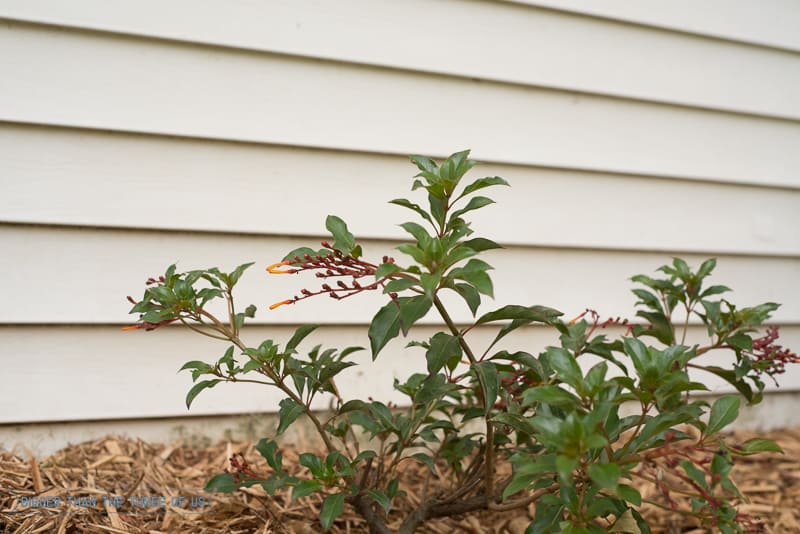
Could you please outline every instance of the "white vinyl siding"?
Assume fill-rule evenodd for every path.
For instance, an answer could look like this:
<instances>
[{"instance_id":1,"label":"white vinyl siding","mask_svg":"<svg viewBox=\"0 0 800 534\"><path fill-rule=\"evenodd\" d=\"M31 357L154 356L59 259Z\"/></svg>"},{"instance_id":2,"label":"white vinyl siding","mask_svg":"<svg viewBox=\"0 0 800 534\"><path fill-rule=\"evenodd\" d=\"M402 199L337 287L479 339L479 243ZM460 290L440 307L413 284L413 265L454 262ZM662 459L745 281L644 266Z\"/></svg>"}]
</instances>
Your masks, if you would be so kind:
<instances>
[{"instance_id":1,"label":"white vinyl siding","mask_svg":"<svg viewBox=\"0 0 800 534\"><path fill-rule=\"evenodd\" d=\"M475 231L507 247L491 253L496 296L484 309L509 303L545 304L575 316L589 306L606 316L633 316L630 275L650 272L679 254L695 265L711 255L720 258L713 280L735 288L732 300L746 306L770 300L784 303L775 316L788 346L800 346L800 60L796 8L785 1L736 2L713 18L706 12L722 0L687 9L683 0L655 2L650 12L633 2L560 0L513 2L462 0L249 2L244 0L105 1L8 0L0 3L0 238L4 299L0 314L0 423L169 417L275 411L275 392L220 386L202 395L189 413L182 404L190 378L174 372L185 360L218 358L226 347L172 327L153 333L118 331L133 320L125 295L141 296L144 280L176 261L181 270L257 261L238 289L243 302L261 307L251 336L286 338L294 325L309 321L324 325L316 340L330 346L367 345L366 326L382 300L379 294L342 302L318 298L268 312L266 306L318 281L313 277L269 277L263 269L290 249L322 240L327 213L344 217L370 256L388 253L405 237L396 224L414 218L411 212L385 203L395 197L413 197L408 153L442 156L469 147L480 162L473 176L500 175L513 185L489 192L498 203L475 214ZM390 382L422 368L420 351L404 351L398 339L377 362L347 371L342 390L391 399ZM523 330L518 347L535 353L554 336L538 327ZM800 372L793 369L781 379L782 390L800 390ZM430 335L436 321L430 313L415 337ZM460 323L471 319L462 304L452 299ZM489 339L492 329L476 329L478 343Z\"/></svg>"}]
</instances>

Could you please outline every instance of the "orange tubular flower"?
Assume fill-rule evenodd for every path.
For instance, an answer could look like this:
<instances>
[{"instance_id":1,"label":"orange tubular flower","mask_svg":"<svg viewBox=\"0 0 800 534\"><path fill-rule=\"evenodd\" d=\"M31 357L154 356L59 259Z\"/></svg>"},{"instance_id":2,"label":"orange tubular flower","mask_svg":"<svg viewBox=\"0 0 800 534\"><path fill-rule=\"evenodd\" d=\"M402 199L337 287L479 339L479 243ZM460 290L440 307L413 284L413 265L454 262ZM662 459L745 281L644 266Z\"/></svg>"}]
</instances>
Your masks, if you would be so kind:
<instances>
[{"instance_id":1,"label":"orange tubular flower","mask_svg":"<svg viewBox=\"0 0 800 534\"><path fill-rule=\"evenodd\" d=\"M137 330L142 328L144 327L140 324L136 324L127 326L121 328L122 331L128 331Z\"/></svg>"},{"instance_id":2,"label":"orange tubular flower","mask_svg":"<svg viewBox=\"0 0 800 534\"><path fill-rule=\"evenodd\" d=\"M291 304L295 301L291 300L282 300L284 301L277 302L269 306L269 310L273 310L280 306L288 304Z\"/></svg>"},{"instance_id":3,"label":"orange tubular flower","mask_svg":"<svg viewBox=\"0 0 800 534\"><path fill-rule=\"evenodd\" d=\"M298 271L294 270L296 269L281 270L280 267L289 265L293 262L286 260L284 261L275 263L267 267L266 270L271 274L293 274Z\"/></svg>"}]
</instances>

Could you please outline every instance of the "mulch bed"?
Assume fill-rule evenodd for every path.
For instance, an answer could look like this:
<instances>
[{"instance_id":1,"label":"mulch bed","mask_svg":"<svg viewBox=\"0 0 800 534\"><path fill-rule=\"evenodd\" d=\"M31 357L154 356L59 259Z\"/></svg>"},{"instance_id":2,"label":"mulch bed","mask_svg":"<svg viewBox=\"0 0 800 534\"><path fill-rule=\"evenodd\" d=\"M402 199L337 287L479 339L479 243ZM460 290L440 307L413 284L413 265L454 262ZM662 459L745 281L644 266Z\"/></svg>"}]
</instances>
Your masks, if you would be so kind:
<instances>
[{"instance_id":1,"label":"mulch bed","mask_svg":"<svg viewBox=\"0 0 800 534\"><path fill-rule=\"evenodd\" d=\"M231 495L209 495L202 490L208 479L228 466L228 458L240 451L256 469L266 464L250 443L224 443L208 448L156 444L110 436L99 440L68 447L43 460L0 451L0 531L18 534L49 533L63 534L82 533L313 533L322 530L316 520L322 498L312 496L293 501L284 493L269 498L261 488L250 488ZM734 478L748 499L739 509L763 519L768 533L800 533L800 429L770 432L764 436L779 442L786 454L763 454L738 460L734 470ZM423 533L522 534L530 521L532 509L431 521L419 530ZM650 507L646 512L655 533L674 534L707 532L683 517ZM367 532L365 522L347 508L330 531L334 534L362 534ZM417 503L423 474L408 466L403 486L412 504ZM296 464L297 452L290 447L283 447L284 463L298 474L304 469ZM646 498L659 499L651 489L641 488ZM732 440L745 440L754 434L736 433ZM34 497L39 507L30 506Z\"/></svg>"}]
</instances>

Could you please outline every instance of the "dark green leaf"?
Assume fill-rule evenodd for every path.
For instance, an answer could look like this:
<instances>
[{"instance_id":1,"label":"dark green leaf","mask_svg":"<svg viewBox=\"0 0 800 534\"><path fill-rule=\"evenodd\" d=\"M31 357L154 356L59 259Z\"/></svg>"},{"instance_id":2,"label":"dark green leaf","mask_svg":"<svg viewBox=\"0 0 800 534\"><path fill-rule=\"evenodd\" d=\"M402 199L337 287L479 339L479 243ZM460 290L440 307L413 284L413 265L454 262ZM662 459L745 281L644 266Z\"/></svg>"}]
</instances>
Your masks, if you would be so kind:
<instances>
[{"instance_id":1,"label":"dark green leaf","mask_svg":"<svg viewBox=\"0 0 800 534\"><path fill-rule=\"evenodd\" d=\"M706 435L712 435L716 433L726 426L733 422L738 416L740 404L740 400L738 396L730 395L717 399L712 406L710 415L706 431Z\"/></svg>"},{"instance_id":2,"label":"dark green leaf","mask_svg":"<svg viewBox=\"0 0 800 534\"><path fill-rule=\"evenodd\" d=\"M740 449L736 450L741 454L746 455L764 452L773 452L784 453L783 449L777 444L770 440L762 438L753 438L748 440L742 444Z\"/></svg>"},{"instance_id":3,"label":"dark green leaf","mask_svg":"<svg viewBox=\"0 0 800 534\"><path fill-rule=\"evenodd\" d=\"M621 498L627 502L636 506L640 506L642 501L642 497L638 490L628 485L620 484L617 488L617 493Z\"/></svg>"},{"instance_id":4,"label":"dark green leaf","mask_svg":"<svg viewBox=\"0 0 800 534\"><path fill-rule=\"evenodd\" d=\"M465 246L477 252L482 252L488 250L504 248L492 240L481 238L474 238L461 243Z\"/></svg>"},{"instance_id":5,"label":"dark green leaf","mask_svg":"<svg viewBox=\"0 0 800 534\"><path fill-rule=\"evenodd\" d=\"M201 361L189 361L180 368L178 372L189 369L200 370L207 372L212 370L213 366Z\"/></svg>"},{"instance_id":6,"label":"dark green leaf","mask_svg":"<svg viewBox=\"0 0 800 534\"><path fill-rule=\"evenodd\" d=\"M430 158L424 156L418 155L412 155L408 157L419 169L421 171L431 173L436 173L438 168L437 164Z\"/></svg>"},{"instance_id":7,"label":"dark green leaf","mask_svg":"<svg viewBox=\"0 0 800 534\"><path fill-rule=\"evenodd\" d=\"M471 366L475 371L478 377L484 393L484 407L487 413L489 413L497 398L499 386L499 380L496 365L490 361L482 361Z\"/></svg>"},{"instance_id":8,"label":"dark green leaf","mask_svg":"<svg viewBox=\"0 0 800 534\"><path fill-rule=\"evenodd\" d=\"M470 211L476 210L494 203L494 201L487 197L479 196L471 198L465 207L461 209L454 211L450 216L450 221L452 221L464 214Z\"/></svg>"},{"instance_id":9,"label":"dark green leaf","mask_svg":"<svg viewBox=\"0 0 800 534\"><path fill-rule=\"evenodd\" d=\"M426 220L432 224L433 222L429 214L422 209L417 203L413 203L406 199L392 199L389 203L405 207L414 211Z\"/></svg>"},{"instance_id":10,"label":"dark green leaf","mask_svg":"<svg viewBox=\"0 0 800 534\"><path fill-rule=\"evenodd\" d=\"M272 469L278 473L282 471L282 454L278 452L278 446L276 442L263 437L256 445L255 448L266 460Z\"/></svg>"},{"instance_id":11,"label":"dark green leaf","mask_svg":"<svg viewBox=\"0 0 800 534\"><path fill-rule=\"evenodd\" d=\"M729 287L722 285L715 285L709 287L701 293L700 298L706 298L715 295L731 291Z\"/></svg>"},{"instance_id":12,"label":"dark green leaf","mask_svg":"<svg viewBox=\"0 0 800 534\"><path fill-rule=\"evenodd\" d=\"M555 370L557 375L560 380L569 385L579 389L583 381L581 370L574 356L568 351L559 347L547 347L546 351L548 364Z\"/></svg>"},{"instance_id":13,"label":"dark green leaf","mask_svg":"<svg viewBox=\"0 0 800 534\"><path fill-rule=\"evenodd\" d=\"M240 265L234 269L234 271L230 273L229 278L229 287L235 286L238 281L245 270L252 266L256 262L251 262Z\"/></svg>"},{"instance_id":14,"label":"dark green leaf","mask_svg":"<svg viewBox=\"0 0 800 534\"><path fill-rule=\"evenodd\" d=\"M424 250L432 240L432 238L422 226L416 223L411 222L401 223L400 226L414 237L420 247Z\"/></svg>"},{"instance_id":15,"label":"dark green leaf","mask_svg":"<svg viewBox=\"0 0 800 534\"><path fill-rule=\"evenodd\" d=\"M588 474L593 481L603 488L612 489L616 488L617 482L621 475L621 471L619 466L613 463L597 463L589 466L588 470Z\"/></svg>"},{"instance_id":16,"label":"dark green leaf","mask_svg":"<svg viewBox=\"0 0 800 534\"><path fill-rule=\"evenodd\" d=\"M519 319L531 322L536 322L549 323L564 314L556 310L542 306L534 306L528 307L516 305L508 305L494 311L487 313L480 317L476 323L477 325L500 320Z\"/></svg>"},{"instance_id":17,"label":"dark green leaf","mask_svg":"<svg viewBox=\"0 0 800 534\"><path fill-rule=\"evenodd\" d=\"M326 227L331 233L335 240L334 247L342 252L346 255L350 255L356 245L355 238L352 233L349 232L346 223L340 218L330 214L326 219Z\"/></svg>"},{"instance_id":18,"label":"dark green leaf","mask_svg":"<svg viewBox=\"0 0 800 534\"><path fill-rule=\"evenodd\" d=\"M333 524L334 521L343 511L345 495L341 493L337 493L326 496L320 514L320 521L324 531L329 530Z\"/></svg>"},{"instance_id":19,"label":"dark green leaf","mask_svg":"<svg viewBox=\"0 0 800 534\"><path fill-rule=\"evenodd\" d=\"M430 469L431 473L436 473L436 469L431 456L427 454L423 453L416 453L411 455L411 457L417 460L426 465Z\"/></svg>"},{"instance_id":20,"label":"dark green leaf","mask_svg":"<svg viewBox=\"0 0 800 534\"><path fill-rule=\"evenodd\" d=\"M290 353L294 351L299 344L311 333L318 328L319 325L309 324L311 325L303 325L296 329L291 339L287 342L285 350L286 353Z\"/></svg>"},{"instance_id":21,"label":"dark green leaf","mask_svg":"<svg viewBox=\"0 0 800 534\"><path fill-rule=\"evenodd\" d=\"M385 493L379 490L372 489L366 491L366 494L370 496L373 500L381 506L387 514L389 513L391 508L391 504L390 500Z\"/></svg>"},{"instance_id":22,"label":"dark green leaf","mask_svg":"<svg viewBox=\"0 0 800 534\"><path fill-rule=\"evenodd\" d=\"M304 406L296 402L290 398L286 398L279 402L279 424L276 433L279 435L283 433L305 410Z\"/></svg>"},{"instance_id":23,"label":"dark green leaf","mask_svg":"<svg viewBox=\"0 0 800 534\"><path fill-rule=\"evenodd\" d=\"M395 264L387 262L387 263L380 264L376 270L375 275L376 280L384 277L391 274L401 271L401 268Z\"/></svg>"},{"instance_id":24,"label":"dark green leaf","mask_svg":"<svg viewBox=\"0 0 800 534\"><path fill-rule=\"evenodd\" d=\"M296 264L298 262L293 258L298 257L301 263L305 262L304 256L307 255L313 258L318 255L324 256L330 253L330 250L325 249L315 250L308 247L301 247L291 251L284 257L282 261L291 261Z\"/></svg>"},{"instance_id":25,"label":"dark green leaf","mask_svg":"<svg viewBox=\"0 0 800 534\"><path fill-rule=\"evenodd\" d=\"M467 304L473 316L476 314L477 310L481 303L481 297L477 290L471 285L464 283L456 283L454 286L454 290L460 294Z\"/></svg>"},{"instance_id":26,"label":"dark green leaf","mask_svg":"<svg viewBox=\"0 0 800 534\"><path fill-rule=\"evenodd\" d=\"M443 332L439 332L432 337L430 341L430 347L426 353L427 367L429 374L436 374L441 368L454 359L457 364L462 355L462 351L458 338L447 334Z\"/></svg>"},{"instance_id":27,"label":"dark green leaf","mask_svg":"<svg viewBox=\"0 0 800 534\"><path fill-rule=\"evenodd\" d=\"M413 324L427 313L432 305L431 299L423 296L415 297L400 297L395 301L391 301L379 310L372 320L369 329L368 335L370 339L373 361L387 342L397 336L402 329L404 336Z\"/></svg>"},{"instance_id":28,"label":"dark green leaf","mask_svg":"<svg viewBox=\"0 0 800 534\"><path fill-rule=\"evenodd\" d=\"M554 406L567 407L575 407L580 403L579 399L569 392L557 386L551 385L544 385L530 388L523 392L522 397L523 401L523 405L530 405L536 402L540 402Z\"/></svg>"},{"instance_id":29,"label":"dark green leaf","mask_svg":"<svg viewBox=\"0 0 800 534\"><path fill-rule=\"evenodd\" d=\"M315 480L302 480L297 484L293 487L291 499L294 500L311 494L322 489L322 485L319 481Z\"/></svg>"},{"instance_id":30,"label":"dark green leaf","mask_svg":"<svg viewBox=\"0 0 800 534\"><path fill-rule=\"evenodd\" d=\"M220 379L214 379L202 381L196 384L191 388L186 397L186 404L188 410L192 402L195 398L202 390L213 387L217 384L223 380Z\"/></svg>"},{"instance_id":31,"label":"dark green leaf","mask_svg":"<svg viewBox=\"0 0 800 534\"><path fill-rule=\"evenodd\" d=\"M703 262L697 272L697 277L700 279L704 278L712 272L716 265L716 259L712 258Z\"/></svg>"},{"instance_id":32,"label":"dark green leaf","mask_svg":"<svg viewBox=\"0 0 800 534\"><path fill-rule=\"evenodd\" d=\"M234 480L233 476L228 473L223 473L215 476L208 482L204 489L208 492L212 492L231 493L237 490L238 486Z\"/></svg>"},{"instance_id":33,"label":"dark green leaf","mask_svg":"<svg viewBox=\"0 0 800 534\"><path fill-rule=\"evenodd\" d=\"M503 185L507 186L509 185L507 181L500 177L494 176L496 177L487 177L481 178L477 180L466 186L464 190L460 196L462 197L467 195L473 192L490 186L499 185Z\"/></svg>"}]
</instances>

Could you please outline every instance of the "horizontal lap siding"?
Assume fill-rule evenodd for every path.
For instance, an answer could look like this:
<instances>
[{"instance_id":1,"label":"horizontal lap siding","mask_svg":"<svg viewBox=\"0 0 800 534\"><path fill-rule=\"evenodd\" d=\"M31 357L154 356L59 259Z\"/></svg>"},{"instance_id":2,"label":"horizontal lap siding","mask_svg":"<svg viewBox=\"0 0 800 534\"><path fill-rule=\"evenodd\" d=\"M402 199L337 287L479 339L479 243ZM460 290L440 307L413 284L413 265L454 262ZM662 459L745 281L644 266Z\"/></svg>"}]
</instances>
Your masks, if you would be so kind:
<instances>
[{"instance_id":1,"label":"horizontal lap siding","mask_svg":"<svg viewBox=\"0 0 800 534\"><path fill-rule=\"evenodd\" d=\"M197 336L178 327L168 327L151 333L125 332L106 326L92 327L48 327L0 328L0 345L20 363L6 368L0 378L3 401L0 405L0 425L5 423L150 417L192 416L276 411L282 396L275 389L252 384L220 384L197 397L189 412L185 406L185 396L192 384L189 372L176 372L188 360L214 362L225 352L225 344ZM373 364L367 351L356 353L357 365L336 378L338 387L348 398L371 397L384 401L403 402L403 397L390 387L394 378L404 379L414 372L424 372L424 352L421 348L403 349L407 339L397 339L389 344ZM326 327L311 336L302 347L320 343L327 347L366 346L365 327ZM509 349L537 352L547 344L558 343L553 331L540 328L526 328L502 342ZM283 342L291 336L293 328L286 326L244 328L243 338L256 343L265 338L273 338ZM484 347L495 335L496 329L480 328L470 333L470 340L476 347ZM787 344L800 345L800 327L785 327L781 333ZM703 379L714 392L731 392L730 388L712 376L704 375ZM409 339L423 339L435 333L430 326L413 328ZM728 362L729 356L721 353L702 357L705 363L713 365ZM800 366L783 376L782 383L800 383ZM702 329L692 328L688 341L702 341ZM581 359L585 370L598 361L589 356ZM327 408L327 399L320 399L314 407ZM779 391L768 380L769 391ZM617 374L612 365L610 373Z\"/></svg>"},{"instance_id":2,"label":"horizontal lap siding","mask_svg":"<svg viewBox=\"0 0 800 534\"><path fill-rule=\"evenodd\" d=\"M0 124L0 158L7 182L0 200L0 221L45 224L217 231L268 234L320 235L324 230L324 216L331 212L344 217L360 238L397 239L406 235L396 224L417 217L406 209L385 204L392 198L407 197L424 204L424 195L409 190L414 169L406 157L243 144ZM482 234L510 245L747 254L800 257L800 190L790 190L481 163L474 173L504 176L513 186L491 191L498 204L474 214L474 228ZM694 231L700 220L704 231Z\"/></svg>"},{"instance_id":3,"label":"horizontal lap siding","mask_svg":"<svg viewBox=\"0 0 800 534\"><path fill-rule=\"evenodd\" d=\"M411 212L384 204L393 197L411 197L408 152L440 156L470 146L481 163L474 175L504 175L513 185L490 192L499 203L475 215L475 230L508 246L487 256L494 267L496 301L486 301L485 310L510 302L551 305L571 316L591 306L604 315L633 316L630 275L651 272L676 254L695 264L714 254L721 260L713 281L734 287L733 301L748 305L770 300L785 303L775 316L789 347L800 345L800 159L799 54L735 42L771 41L774 47L793 48L778 25L773 35L755 35L760 18L737 35L723 16L704 28L660 5L665 23L682 31L659 30L633 6L614 13L614 0L594 4L601 13L571 14L568 0L534 6L500 2L458 1L377 4L351 0L332 6L310 2L132 2L12 0L0 9L0 96L0 248L3 252L4 303L0 310L0 423L181 416L189 378L174 371L187 359L216 359L225 348L174 327L152 334L119 332L132 318L124 295L140 296L146 276L157 275L174 260L184 269L257 261L240 286L241 303L260 306L252 336L287 339L293 324L309 321L326 324L318 338L329 345L366 344L365 327L383 298L375 293L340 303L322 298L268 312L265 307L319 281L311 277L268 277L262 269L293 247L319 242L328 212L345 217L369 254L389 254L403 235L395 224L413 218ZM387 385L421 368L421 352L404 351L398 339L375 366L350 369L341 386L352 394L400 400ZM267 390L220 386L201 396L191 414L226 414L275 409L280 396ZM522 331L517 347L535 352L555 338L541 328ZM800 377L794 369L781 380L786 389L800 388ZM459 323L471 320L461 302L451 299ZM420 338L433 333L433 313L416 332ZM486 343L493 330L477 329L477 343ZM770 0L764 10L775 14L781 2Z\"/></svg>"},{"instance_id":4,"label":"horizontal lap siding","mask_svg":"<svg viewBox=\"0 0 800 534\"><path fill-rule=\"evenodd\" d=\"M492 161L693 178L794 187L800 187L800 125L795 123L486 82L369 68L335 63L12 24L0 29L0 67L5 76L0 88L0 120L235 140L403 154L424 152L438 155L473 146L477 158Z\"/></svg>"},{"instance_id":5,"label":"horizontal lap siding","mask_svg":"<svg viewBox=\"0 0 800 534\"><path fill-rule=\"evenodd\" d=\"M175 0L166 5L158 0L129 0L110 3L103 0L76 0L66 3L38 0L7 0L0 4L0 17L109 32L312 57L531 85L790 118L800 118L800 103L795 96L800 83L800 55L637 26L528 6L481 1L447 0L411 0L378 4L372 0L350 0L332 3L303 0L288 2L207 1Z\"/></svg>"},{"instance_id":6,"label":"horizontal lap siding","mask_svg":"<svg viewBox=\"0 0 800 534\"><path fill-rule=\"evenodd\" d=\"M692 0L652 0L645 2L625 0L511 0L516 3L538 7L547 7L583 15L602 17L673 30L772 47L800 51L800 34L797 30L800 25L800 13L794 0L748 0L735 2L728 0L706 0L699 2Z\"/></svg>"},{"instance_id":7,"label":"horizontal lap siding","mask_svg":"<svg viewBox=\"0 0 800 534\"><path fill-rule=\"evenodd\" d=\"M257 262L238 287L244 305L254 303L262 308L257 320L277 323L320 322L366 324L386 298L374 293L338 302L324 296L270 312L263 309L270 304L299 293L301 287L316 288L321 282L312 275L268 276L263 267L284 257L285 253L299 246L318 244L320 239L249 236L11 226L0 226L0 246L17 264L5 277L5 297L15 305L0 307L0 323L123 323L132 319L127 313L130 306L124 299L125 295L141 296L146 277L161 274L170 262L177 262L181 271L214 266L229 270L240 263ZM487 307L513 303L548 305L574 315L591 306L605 315L633 316L630 276L642 273L653 274L656 268L670 260L669 254L616 251L512 247L486 254L487 261L494 266L495 302L488 301ZM770 300L784 303L775 316L778 322L800 324L800 299L791 281L800 279L800 259L789 258L723 256L711 281L734 288L734 302L751 305ZM393 243L363 241L366 256L377 260L385 254L394 254L400 264L408 261L392 250ZM470 320L465 306L459 300L455 314L458 321ZM43 286L51 289L34 300L25 297ZM696 267L706 256L684 255Z\"/></svg>"}]
</instances>

